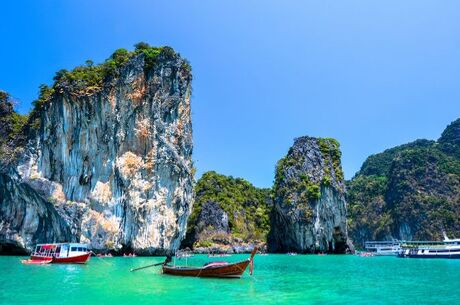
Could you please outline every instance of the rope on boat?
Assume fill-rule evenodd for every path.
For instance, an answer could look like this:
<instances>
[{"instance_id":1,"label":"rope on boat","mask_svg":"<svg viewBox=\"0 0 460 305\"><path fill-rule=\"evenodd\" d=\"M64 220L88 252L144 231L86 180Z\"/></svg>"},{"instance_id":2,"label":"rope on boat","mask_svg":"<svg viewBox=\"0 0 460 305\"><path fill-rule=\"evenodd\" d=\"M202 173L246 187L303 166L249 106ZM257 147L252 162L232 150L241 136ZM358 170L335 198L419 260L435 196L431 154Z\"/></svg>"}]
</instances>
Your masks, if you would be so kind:
<instances>
[{"instance_id":1,"label":"rope on boat","mask_svg":"<svg viewBox=\"0 0 460 305\"><path fill-rule=\"evenodd\" d=\"M130 269L130 272L133 272L144 269L151 267L162 265L165 263L163 262L159 263L158 263L145 266L137 268Z\"/></svg>"},{"instance_id":2,"label":"rope on boat","mask_svg":"<svg viewBox=\"0 0 460 305\"><path fill-rule=\"evenodd\" d=\"M164 262L162 262L141 267L132 269L130 269L130 272L133 272L144 269L151 267L163 265L165 265L169 262L171 261L171 257L169 256L168 255Z\"/></svg>"}]
</instances>

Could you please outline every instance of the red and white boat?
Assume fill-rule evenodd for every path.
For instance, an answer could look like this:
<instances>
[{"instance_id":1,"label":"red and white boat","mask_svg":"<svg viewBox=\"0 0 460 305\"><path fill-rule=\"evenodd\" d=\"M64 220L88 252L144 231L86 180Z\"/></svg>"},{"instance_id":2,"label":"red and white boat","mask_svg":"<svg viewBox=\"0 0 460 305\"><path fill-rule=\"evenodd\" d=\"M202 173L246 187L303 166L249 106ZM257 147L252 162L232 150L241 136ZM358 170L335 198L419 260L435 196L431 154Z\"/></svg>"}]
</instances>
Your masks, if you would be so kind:
<instances>
[{"instance_id":1,"label":"red and white boat","mask_svg":"<svg viewBox=\"0 0 460 305\"><path fill-rule=\"evenodd\" d=\"M23 260L22 263L27 264L37 264L60 263L76 263L83 264L87 262L91 254L86 244L74 243L59 243L55 244L37 244L29 260Z\"/></svg>"}]
</instances>

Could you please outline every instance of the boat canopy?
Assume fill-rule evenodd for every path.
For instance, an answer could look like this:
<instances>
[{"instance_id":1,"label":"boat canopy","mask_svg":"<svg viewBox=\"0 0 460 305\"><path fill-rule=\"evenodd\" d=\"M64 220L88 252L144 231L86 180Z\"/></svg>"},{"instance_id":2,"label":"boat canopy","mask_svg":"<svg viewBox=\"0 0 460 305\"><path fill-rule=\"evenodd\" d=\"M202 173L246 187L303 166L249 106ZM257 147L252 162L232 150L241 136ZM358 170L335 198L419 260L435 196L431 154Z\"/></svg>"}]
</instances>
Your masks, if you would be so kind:
<instances>
[{"instance_id":1,"label":"boat canopy","mask_svg":"<svg viewBox=\"0 0 460 305\"><path fill-rule=\"evenodd\" d=\"M58 246L54 244L44 244L46 245L42 245L41 244L41 248L45 250L54 249ZM39 246L40 246L40 245L36 245Z\"/></svg>"}]
</instances>

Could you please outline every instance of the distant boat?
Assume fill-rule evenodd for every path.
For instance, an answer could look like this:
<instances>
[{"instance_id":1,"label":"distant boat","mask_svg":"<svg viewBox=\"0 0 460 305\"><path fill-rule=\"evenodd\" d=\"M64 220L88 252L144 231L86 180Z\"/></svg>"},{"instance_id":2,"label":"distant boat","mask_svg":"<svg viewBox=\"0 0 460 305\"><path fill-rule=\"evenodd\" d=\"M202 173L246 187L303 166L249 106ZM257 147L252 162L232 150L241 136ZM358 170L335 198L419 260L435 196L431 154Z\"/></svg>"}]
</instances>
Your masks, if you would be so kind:
<instances>
[{"instance_id":1,"label":"distant boat","mask_svg":"<svg viewBox=\"0 0 460 305\"><path fill-rule=\"evenodd\" d=\"M76 263L83 264L87 262L90 257L91 253L88 249L86 244L74 243L59 243L55 244L37 244L29 260L22 260L22 264L37 264L60 263Z\"/></svg>"},{"instance_id":2,"label":"distant boat","mask_svg":"<svg viewBox=\"0 0 460 305\"><path fill-rule=\"evenodd\" d=\"M287 255L290 256L295 256L298 254L295 252L288 252Z\"/></svg>"},{"instance_id":3,"label":"distant boat","mask_svg":"<svg viewBox=\"0 0 460 305\"><path fill-rule=\"evenodd\" d=\"M250 271L252 275L253 264L253 260L255 253L256 255L257 248L254 248L249 259L235 263L221 262L212 262L208 263L201 267L176 266L172 265L168 265L168 260L166 260L162 267L163 274L182 276L205 277L232 278L240 278L249 265L251 266Z\"/></svg>"},{"instance_id":4,"label":"distant boat","mask_svg":"<svg viewBox=\"0 0 460 305\"><path fill-rule=\"evenodd\" d=\"M441 258L460 259L460 239L450 239L445 236L443 241L423 241L407 242L401 245L402 249L398 256L405 258Z\"/></svg>"},{"instance_id":5,"label":"distant boat","mask_svg":"<svg viewBox=\"0 0 460 305\"><path fill-rule=\"evenodd\" d=\"M398 255L398 254L401 250L401 242L396 240L394 241L366 241L365 243L365 247L366 251L378 256L393 256Z\"/></svg>"}]
</instances>

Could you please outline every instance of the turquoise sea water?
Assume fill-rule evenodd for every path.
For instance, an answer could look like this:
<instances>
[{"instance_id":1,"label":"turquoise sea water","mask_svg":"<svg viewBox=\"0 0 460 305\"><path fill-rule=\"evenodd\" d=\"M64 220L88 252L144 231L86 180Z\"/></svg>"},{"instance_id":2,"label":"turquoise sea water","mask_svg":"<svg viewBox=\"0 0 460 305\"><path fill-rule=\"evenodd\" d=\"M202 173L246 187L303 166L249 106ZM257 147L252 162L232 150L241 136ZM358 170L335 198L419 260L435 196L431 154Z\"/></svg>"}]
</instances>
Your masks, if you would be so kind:
<instances>
[{"instance_id":1,"label":"turquoise sea water","mask_svg":"<svg viewBox=\"0 0 460 305\"><path fill-rule=\"evenodd\" d=\"M275 304L460 304L460 260L424 259L402 259L394 257L385 257L329 256L301 255L296 256L276 255L256 256L254 276L245 275L240 279L215 279L176 277L161 274L158 266L132 273L128 271L132 268L163 261L161 257L113 258L91 258L87 265L22 265L19 260L23 257L0 257L0 304L73 304L77 305L94 304ZM188 260L200 265L209 259L203 255ZM245 259L248 255L236 255L224 259L231 261Z\"/></svg>"}]
</instances>

